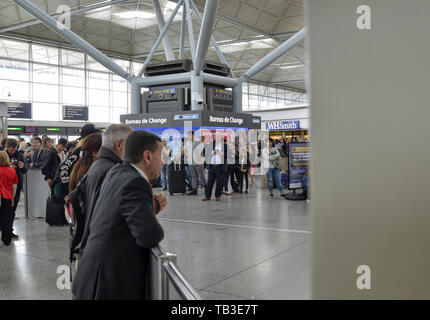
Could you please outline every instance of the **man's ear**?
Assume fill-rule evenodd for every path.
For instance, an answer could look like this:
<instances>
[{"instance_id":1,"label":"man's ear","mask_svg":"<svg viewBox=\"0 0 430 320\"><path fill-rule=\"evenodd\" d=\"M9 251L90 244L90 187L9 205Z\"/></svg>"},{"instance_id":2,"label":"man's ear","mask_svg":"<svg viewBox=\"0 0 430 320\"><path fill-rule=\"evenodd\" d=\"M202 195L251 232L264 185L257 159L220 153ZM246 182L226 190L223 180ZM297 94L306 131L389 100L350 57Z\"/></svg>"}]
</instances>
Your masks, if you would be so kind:
<instances>
[{"instance_id":1,"label":"man's ear","mask_svg":"<svg viewBox=\"0 0 430 320\"><path fill-rule=\"evenodd\" d=\"M122 142L124 141L120 140L116 142L115 145L115 149L119 152L121 149L121 143L124 143Z\"/></svg>"},{"instance_id":2,"label":"man's ear","mask_svg":"<svg viewBox=\"0 0 430 320\"><path fill-rule=\"evenodd\" d=\"M144 151L143 157L145 161L146 162L151 163L152 161L152 154L149 150L145 150L147 151Z\"/></svg>"}]
</instances>

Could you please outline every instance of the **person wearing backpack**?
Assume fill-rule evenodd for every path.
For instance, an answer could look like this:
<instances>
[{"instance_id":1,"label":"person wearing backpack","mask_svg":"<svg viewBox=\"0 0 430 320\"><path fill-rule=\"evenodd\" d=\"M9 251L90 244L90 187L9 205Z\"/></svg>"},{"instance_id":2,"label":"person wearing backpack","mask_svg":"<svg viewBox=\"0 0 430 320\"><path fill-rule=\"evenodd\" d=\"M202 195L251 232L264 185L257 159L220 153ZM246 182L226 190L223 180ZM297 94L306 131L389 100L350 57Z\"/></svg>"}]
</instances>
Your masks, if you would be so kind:
<instances>
[{"instance_id":1,"label":"person wearing backpack","mask_svg":"<svg viewBox=\"0 0 430 320\"><path fill-rule=\"evenodd\" d=\"M81 137L76 141L79 141L79 145L75 149L63 162L61 162L56 172L55 177L51 184L51 189L55 197L59 199L65 199L69 191L69 181L71 173L75 164L76 164L80 157L82 149L81 148L82 139L83 139L91 134L100 132L100 130L96 128L94 124L88 123L82 127L81 132Z\"/></svg>"},{"instance_id":2,"label":"person wearing backpack","mask_svg":"<svg viewBox=\"0 0 430 320\"><path fill-rule=\"evenodd\" d=\"M81 239L77 238L72 239L72 244L76 247L70 249L75 252L79 251L79 256L82 255L84 249L89 236L90 230L89 226L93 210L99 196L101 186L109 170L117 164L122 163L124 146L125 139L133 132L128 126L121 124L111 124L102 135L102 144L98 156L90 167L86 174L86 181L81 184L80 189L83 193L83 200L84 207L83 211L84 223L77 227L81 230L76 230L78 237L81 236ZM73 194L68 194L73 202ZM79 244L79 250L75 249ZM79 225L80 221L75 221ZM79 199L76 203L80 203Z\"/></svg>"}]
</instances>

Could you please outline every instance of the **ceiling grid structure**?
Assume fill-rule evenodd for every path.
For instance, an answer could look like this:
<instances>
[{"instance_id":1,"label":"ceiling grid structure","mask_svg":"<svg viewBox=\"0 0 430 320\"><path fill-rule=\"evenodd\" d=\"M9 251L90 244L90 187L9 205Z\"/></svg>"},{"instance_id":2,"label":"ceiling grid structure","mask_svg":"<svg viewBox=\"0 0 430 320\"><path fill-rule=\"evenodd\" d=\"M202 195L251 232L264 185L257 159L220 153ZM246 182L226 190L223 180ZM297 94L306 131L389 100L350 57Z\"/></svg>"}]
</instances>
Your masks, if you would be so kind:
<instances>
[{"instance_id":1,"label":"ceiling grid structure","mask_svg":"<svg viewBox=\"0 0 430 320\"><path fill-rule=\"evenodd\" d=\"M303 0L220 0L215 23L212 34L223 54L235 73L239 77L263 57L304 27ZM131 0L76 14L71 17L71 30L103 52L109 55L127 57L136 61L143 62L160 34L151 0ZM305 66L292 67L291 64L303 64L300 60L305 60L303 41L294 52L283 56L274 63L285 67L270 68L255 75L250 81L277 83L287 87L305 90ZM11 37L18 35L22 39L26 39L58 43L58 46L70 47L69 43L40 23L1 34ZM0 29L34 20L33 16L9 0L0 0ZM100 3L103 0L29 0L34 4L51 14L55 14L59 5L67 5L73 10ZM176 59L178 58L182 13L180 9L168 32ZM160 0L160 4L165 20L168 19L178 0ZM153 62L162 62L167 60L161 43L153 58ZM221 61L211 45L206 59L217 62ZM197 40L201 25L192 11L195 38ZM206 0L194 0L196 6L202 15ZM187 38L183 58L191 58Z\"/></svg>"}]
</instances>

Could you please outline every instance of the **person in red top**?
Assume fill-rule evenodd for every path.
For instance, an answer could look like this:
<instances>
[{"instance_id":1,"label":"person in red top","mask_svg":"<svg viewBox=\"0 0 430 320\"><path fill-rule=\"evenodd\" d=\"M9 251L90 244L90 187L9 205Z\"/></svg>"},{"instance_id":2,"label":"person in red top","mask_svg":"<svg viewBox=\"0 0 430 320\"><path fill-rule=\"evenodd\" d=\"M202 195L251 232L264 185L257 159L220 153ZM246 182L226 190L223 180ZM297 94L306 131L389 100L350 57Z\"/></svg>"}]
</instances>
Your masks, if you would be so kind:
<instances>
[{"instance_id":1,"label":"person in red top","mask_svg":"<svg viewBox=\"0 0 430 320\"><path fill-rule=\"evenodd\" d=\"M11 241L12 237L12 227L13 223L12 216L12 208L18 182L18 178L14 169L9 167L10 163L8 154L4 151L0 151L0 193L1 197L0 216L0 227L2 234L1 238L4 244L9 245Z\"/></svg>"}]
</instances>

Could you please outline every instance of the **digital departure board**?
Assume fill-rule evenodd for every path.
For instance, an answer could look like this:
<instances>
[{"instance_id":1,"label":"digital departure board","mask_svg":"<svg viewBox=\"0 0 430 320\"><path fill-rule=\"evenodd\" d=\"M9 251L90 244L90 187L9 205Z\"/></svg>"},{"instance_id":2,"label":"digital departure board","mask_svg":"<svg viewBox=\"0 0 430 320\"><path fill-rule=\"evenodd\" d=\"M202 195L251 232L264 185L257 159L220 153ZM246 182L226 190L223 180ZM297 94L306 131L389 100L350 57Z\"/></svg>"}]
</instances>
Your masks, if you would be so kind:
<instances>
[{"instance_id":1,"label":"digital departure board","mask_svg":"<svg viewBox=\"0 0 430 320\"><path fill-rule=\"evenodd\" d=\"M71 106L63 105L63 120L71 120L84 121L88 121L88 107L84 106Z\"/></svg>"}]
</instances>

